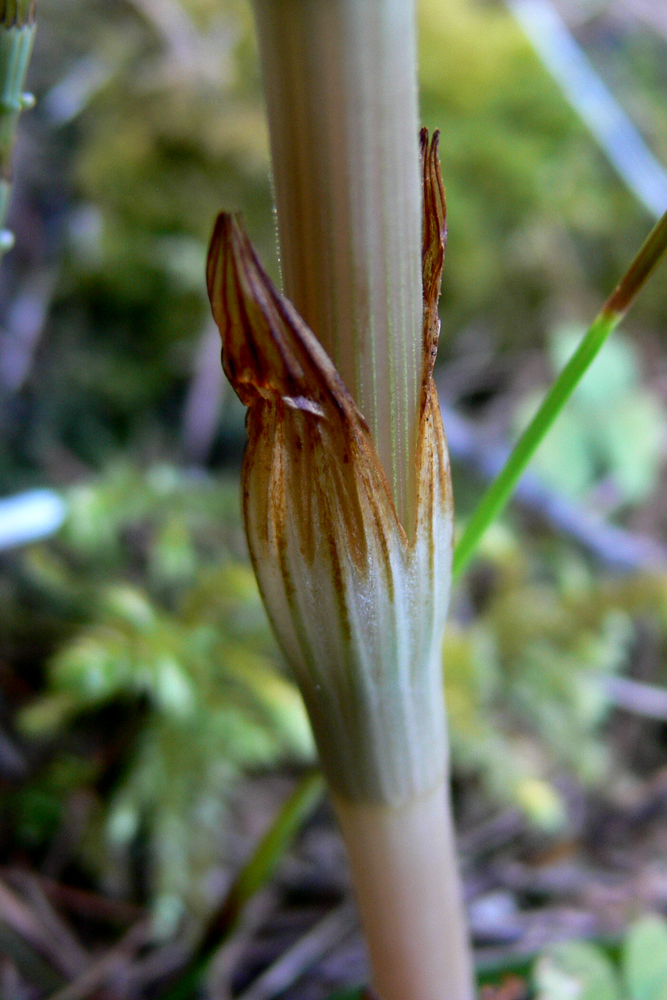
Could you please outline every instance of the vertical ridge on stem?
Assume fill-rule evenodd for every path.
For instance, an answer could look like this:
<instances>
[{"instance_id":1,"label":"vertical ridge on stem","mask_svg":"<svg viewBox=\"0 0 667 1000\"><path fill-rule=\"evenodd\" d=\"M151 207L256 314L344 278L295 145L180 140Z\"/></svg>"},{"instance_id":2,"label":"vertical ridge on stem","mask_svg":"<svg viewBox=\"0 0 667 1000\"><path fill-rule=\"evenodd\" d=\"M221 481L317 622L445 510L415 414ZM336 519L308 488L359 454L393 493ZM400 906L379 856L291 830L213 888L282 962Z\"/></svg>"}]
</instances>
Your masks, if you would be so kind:
<instances>
[{"instance_id":1,"label":"vertical ridge on stem","mask_svg":"<svg viewBox=\"0 0 667 1000\"><path fill-rule=\"evenodd\" d=\"M418 126L415 31L412 0L280 0L254 0L260 42L269 120L284 292L326 349L369 424L402 523L410 534L414 517L414 478L420 381L422 374L421 196L417 149Z\"/></svg>"}]
</instances>

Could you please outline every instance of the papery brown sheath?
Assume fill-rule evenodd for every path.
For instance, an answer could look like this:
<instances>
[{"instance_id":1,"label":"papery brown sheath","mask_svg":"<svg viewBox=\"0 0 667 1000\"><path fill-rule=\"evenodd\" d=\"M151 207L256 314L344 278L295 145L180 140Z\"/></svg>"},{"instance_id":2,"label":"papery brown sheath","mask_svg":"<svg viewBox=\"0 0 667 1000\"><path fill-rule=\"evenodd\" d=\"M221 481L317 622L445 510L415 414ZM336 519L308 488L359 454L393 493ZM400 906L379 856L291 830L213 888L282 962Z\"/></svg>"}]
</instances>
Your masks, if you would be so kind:
<instances>
[{"instance_id":1,"label":"papery brown sheath","mask_svg":"<svg viewBox=\"0 0 667 1000\"><path fill-rule=\"evenodd\" d=\"M448 456L432 372L439 333L438 303L445 242L445 201L437 154L438 134L429 142L425 130L421 137L424 192L422 267L424 294L423 361L416 455L416 513L414 525L401 525L368 425L325 351L286 298L275 289L262 267L237 216L219 215L209 250L207 281L213 313L221 333L223 367L248 412L246 448L242 473L245 525L251 557L270 620L306 702L324 768L335 791L346 799L397 805L435 787L445 772L447 752L441 665L441 643L450 591L453 511Z\"/></svg>"}]
</instances>

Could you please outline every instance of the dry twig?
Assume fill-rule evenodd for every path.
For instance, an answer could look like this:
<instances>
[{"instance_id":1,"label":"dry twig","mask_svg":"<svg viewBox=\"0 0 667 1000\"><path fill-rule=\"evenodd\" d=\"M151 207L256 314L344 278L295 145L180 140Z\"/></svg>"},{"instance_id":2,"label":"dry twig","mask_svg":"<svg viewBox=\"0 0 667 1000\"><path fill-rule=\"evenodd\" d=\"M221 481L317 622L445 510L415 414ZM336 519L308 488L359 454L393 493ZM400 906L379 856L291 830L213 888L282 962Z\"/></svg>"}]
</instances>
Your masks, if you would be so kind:
<instances>
[{"instance_id":1,"label":"dry twig","mask_svg":"<svg viewBox=\"0 0 667 1000\"><path fill-rule=\"evenodd\" d=\"M51 1000L83 1000L105 983L118 967L122 963L126 962L129 955L146 942L149 932L149 922L142 921L132 927L119 943L106 952L101 958L93 963L76 979L52 995Z\"/></svg>"},{"instance_id":2,"label":"dry twig","mask_svg":"<svg viewBox=\"0 0 667 1000\"><path fill-rule=\"evenodd\" d=\"M326 916L275 961L269 968L265 970L241 996L238 1000L270 1000L298 980L305 971L353 930L357 923L356 908L349 902L344 902Z\"/></svg>"}]
</instances>

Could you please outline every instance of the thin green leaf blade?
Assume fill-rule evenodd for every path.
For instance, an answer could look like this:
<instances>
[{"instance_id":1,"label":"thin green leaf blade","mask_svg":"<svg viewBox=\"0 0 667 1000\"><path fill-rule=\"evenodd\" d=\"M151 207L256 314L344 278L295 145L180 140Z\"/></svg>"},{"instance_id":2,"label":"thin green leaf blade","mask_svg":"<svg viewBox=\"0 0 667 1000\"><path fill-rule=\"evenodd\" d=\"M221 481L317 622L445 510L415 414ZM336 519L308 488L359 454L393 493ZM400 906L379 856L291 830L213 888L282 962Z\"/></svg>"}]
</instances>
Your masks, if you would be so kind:
<instances>
[{"instance_id":1,"label":"thin green leaf blade","mask_svg":"<svg viewBox=\"0 0 667 1000\"><path fill-rule=\"evenodd\" d=\"M604 344L623 317L667 250L667 211L653 229L618 285L594 321L575 352L554 383L528 426L520 437L502 470L485 493L479 505L468 522L455 548L453 563L453 578L457 578L470 560L481 538L489 526L501 512L511 497L522 475L541 442Z\"/></svg>"}]
</instances>

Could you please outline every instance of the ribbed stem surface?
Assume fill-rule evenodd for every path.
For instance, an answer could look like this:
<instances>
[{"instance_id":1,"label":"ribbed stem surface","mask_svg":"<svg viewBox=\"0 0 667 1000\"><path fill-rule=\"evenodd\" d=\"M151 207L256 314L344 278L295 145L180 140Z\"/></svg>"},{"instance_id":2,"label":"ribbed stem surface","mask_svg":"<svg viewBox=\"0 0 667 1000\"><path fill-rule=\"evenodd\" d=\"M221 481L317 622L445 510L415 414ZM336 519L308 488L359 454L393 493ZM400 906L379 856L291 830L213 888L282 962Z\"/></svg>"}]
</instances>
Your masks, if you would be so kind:
<instances>
[{"instance_id":1,"label":"ribbed stem surface","mask_svg":"<svg viewBox=\"0 0 667 1000\"><path fill-rule=\"evenodd\" d=\"M254 0L261 50L270 131L282 272L285 292L331 356L369 424L404 527L411 534L414 505L414 458L422 339L421 220L414 14L412 0Z\"/></svg>"}]
</instances>

